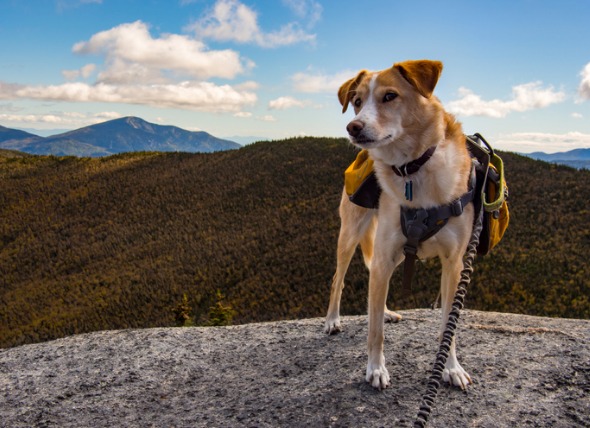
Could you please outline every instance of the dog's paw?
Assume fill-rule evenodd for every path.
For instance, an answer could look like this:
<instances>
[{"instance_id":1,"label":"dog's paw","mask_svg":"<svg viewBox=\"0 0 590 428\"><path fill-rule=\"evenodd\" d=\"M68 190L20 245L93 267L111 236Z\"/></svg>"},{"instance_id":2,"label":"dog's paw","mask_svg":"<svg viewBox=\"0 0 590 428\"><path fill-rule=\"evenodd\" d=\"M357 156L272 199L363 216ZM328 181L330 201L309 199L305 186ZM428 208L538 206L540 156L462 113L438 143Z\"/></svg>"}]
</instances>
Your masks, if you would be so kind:
<instances>
[{"instance_id":1,"label":"dog's paw","mask_svg":"<svg viewBox=\"0 0 590 428\"><path fill-rule=\"evenodd\" d=\"M386 308L385 307L384 320L387 323L395 323L399 322L402 318L403 317L399 314Z\"/></svg>"},{"instance_id":2,"label":"dog's paw","mask_svg":"<svg viewBox=\"0 0 590 428\"><path fill-rule=\"evenodd\" d=\"M470 376L455 359L454 363L448 359L443 372L443 380L448 383L452 385L460 388L464 391L471 382L472 384L472 380Z\"/></svg>"},{"instance_id":3,"label":"dog's paw","mask_svg":"<svg viewBox=\"0 0 590 428\"><path fill-rule=\"evenodd\" d=\"M387 388L390 384L390 376L387 369L383 364L379 365L374 365L369 363L367 367L366 377L366 381L371 384L374 388L381 390Z\"/></svg>"},{"instance_id":4,"label":"dog's paw","mask_svg":"<svg viewBox=\"0 0 590 428\"><path fill-rule=\"evenodd\" d=\"M341 327L340 317L336 317L332 318L328 317L326 320L324 329L325 333L331 335L336 334L342 331L342 325Z\"/></svg>"}]
</instances>

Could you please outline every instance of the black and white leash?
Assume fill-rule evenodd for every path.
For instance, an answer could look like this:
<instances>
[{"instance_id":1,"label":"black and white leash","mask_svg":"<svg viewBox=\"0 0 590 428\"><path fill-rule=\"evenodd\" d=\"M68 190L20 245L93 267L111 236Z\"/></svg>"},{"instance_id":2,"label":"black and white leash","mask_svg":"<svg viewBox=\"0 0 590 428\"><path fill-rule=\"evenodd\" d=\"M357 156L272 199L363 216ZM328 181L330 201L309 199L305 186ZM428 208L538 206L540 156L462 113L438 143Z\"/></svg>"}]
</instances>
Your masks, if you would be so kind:
<instances>
[{"instance_id":1,"label":"black and white leash","mask_svg":"<svg viewBox=\"0 0 590 428\"><path fill-rule=\"evenodd\" d=\"M430 416L440 385L442 379L443 373L457 325L461 309L463 308L467 287L471 280L471 275L473 272L473 263L477 254L477 248L481 231L483 226L483 206L476 207L476 216L474 220L472 234L466 252L458 286L446 326L433 367L431 375L428 382L426 391L423 396L418 414L414 423L414 428L424 428Z\"/></svg>"}]
</instances>

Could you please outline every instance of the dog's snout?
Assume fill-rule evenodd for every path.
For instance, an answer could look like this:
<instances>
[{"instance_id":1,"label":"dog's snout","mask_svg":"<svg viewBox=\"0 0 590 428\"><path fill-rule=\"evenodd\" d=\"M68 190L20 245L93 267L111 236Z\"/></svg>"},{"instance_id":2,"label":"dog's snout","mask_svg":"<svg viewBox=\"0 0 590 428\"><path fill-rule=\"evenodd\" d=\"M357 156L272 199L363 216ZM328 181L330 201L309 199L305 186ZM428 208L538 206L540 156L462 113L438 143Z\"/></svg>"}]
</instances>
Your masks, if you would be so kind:
<instances>
[{"instance_id":1,"label":"dog's snout","mask_svg":"<svg viewBox=\"0 0 590 428\"><path fill-rule=\"evenodd\" d=\"M350 136L354 137L358 137L362 131L364 127L364 123L358 120L354 120L349 123L346 128Z\"/></svg>"}]
</instances>

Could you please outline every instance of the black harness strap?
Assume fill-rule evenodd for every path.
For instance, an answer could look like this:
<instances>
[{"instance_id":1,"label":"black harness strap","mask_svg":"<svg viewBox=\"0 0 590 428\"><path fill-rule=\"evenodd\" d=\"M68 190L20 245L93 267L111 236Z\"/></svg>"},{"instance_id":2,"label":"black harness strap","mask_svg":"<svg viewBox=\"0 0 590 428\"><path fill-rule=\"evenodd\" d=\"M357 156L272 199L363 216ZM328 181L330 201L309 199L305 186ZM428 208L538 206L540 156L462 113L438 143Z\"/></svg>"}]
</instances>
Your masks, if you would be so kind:
<instances>
[{"instance_id":1,"label":"black harness strap","mask_svg":"<svg viewBox=\"0 0 590 428\"><path fill-rule=\"evenodd\" d=\"M436 207L428 209L418 208L417 209L401 206L401 220L402 230L407 239L404 249L405 260L404 265L403 281L402 285L404 290L410 290L416 262L418 249L420 243L430 238L443 228L451 217L457 217L461 215L467 205L473 201L475 193L475 176L472 172L469 186L469 190L459 198L446 205Z\"/></svg>"}]
</instances>

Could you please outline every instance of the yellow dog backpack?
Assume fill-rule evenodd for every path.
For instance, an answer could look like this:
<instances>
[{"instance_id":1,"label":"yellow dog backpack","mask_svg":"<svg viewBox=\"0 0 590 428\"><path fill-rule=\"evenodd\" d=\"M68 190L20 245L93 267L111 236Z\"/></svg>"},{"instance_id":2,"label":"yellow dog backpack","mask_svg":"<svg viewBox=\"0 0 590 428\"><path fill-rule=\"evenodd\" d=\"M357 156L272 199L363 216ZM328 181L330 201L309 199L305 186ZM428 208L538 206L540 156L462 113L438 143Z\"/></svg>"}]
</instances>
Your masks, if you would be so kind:
<instances>
[{"instance_id":1,"label":"yellow dog backpack","mask_svg":"<svg viewBox=\"0 0 590 428\"><path fill-rule=\"evenodd\" d=\"M477 161L476 168L478 191L483 211L483 226L477 249L479 255L486 255L500 242L508 226L510 215L507 201L508 195L508 189L505 179L503 161L484 138L479 133L466 137L468 147Z\"/></svg>"},{"instance_id":2,"label":"yellow dog backpack","mask_svg":"<svg viewBox=\"0 0 590 428\"><path fill-rule=\"evenodd\" d=\"M367 150L361 150L358 154L354 162L346 169L344 174L345 178L345 190L351 201L357 205L367 208L375 209L378 208L379 197L381 192L381 188L377 182L373 167L373 160L370 158Z\"/></svg>"},{"instance_id":3,"label":"yellow dog backpack","mask_svg":"<svg viewBox=\"0 0 590 428\"><path fill-rule=\"evenodd\" d=\"M474 201L476 207L483 207L483 226L477 250L479 255L485 255L500 242L509 223L509 211L507 201L508 190L504 175L503 161L487 142L479 133L466 137L466 143L474 159L476 174L476 185ZM366 150L361 150L355 160L345 171L345 190L351 202L363 207L371 209L378 209L379 199L381 191L374 172L373 163Z\"/></svg>"}]
</instances>

